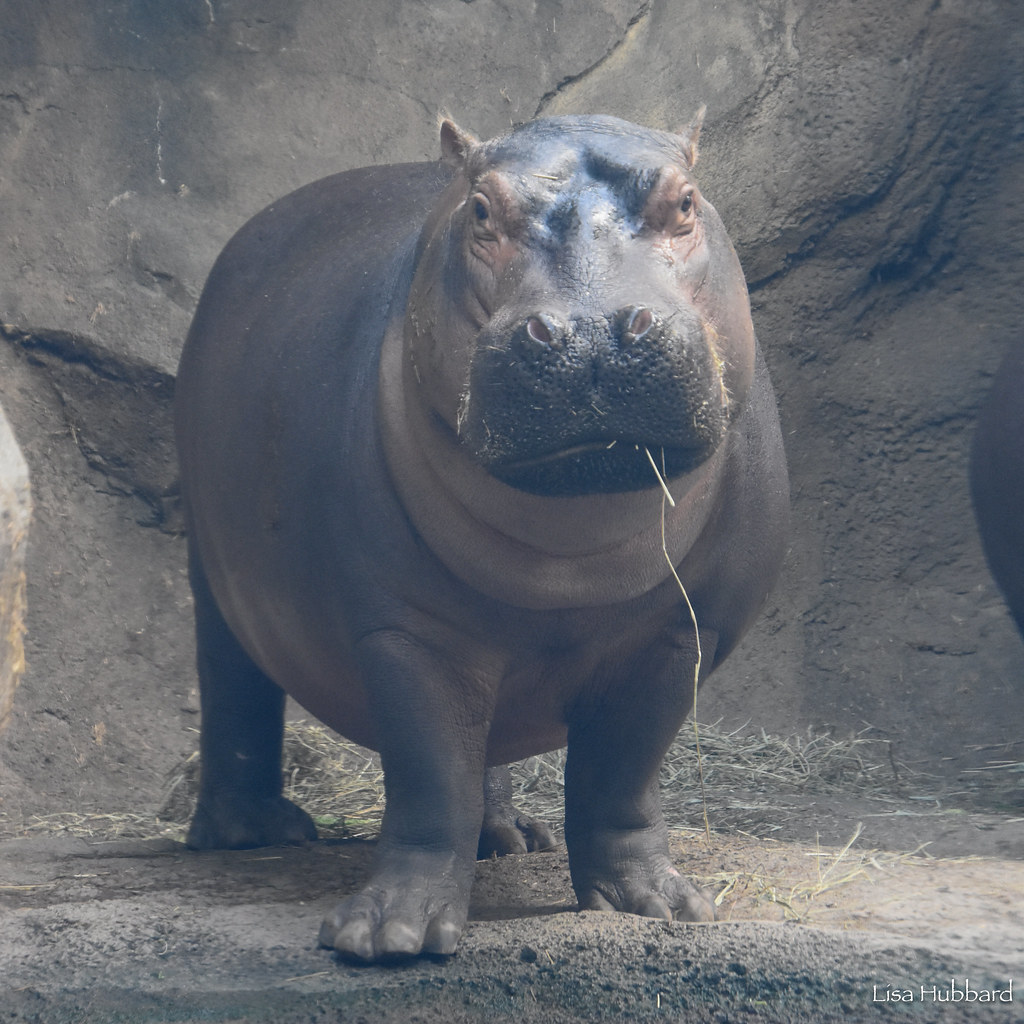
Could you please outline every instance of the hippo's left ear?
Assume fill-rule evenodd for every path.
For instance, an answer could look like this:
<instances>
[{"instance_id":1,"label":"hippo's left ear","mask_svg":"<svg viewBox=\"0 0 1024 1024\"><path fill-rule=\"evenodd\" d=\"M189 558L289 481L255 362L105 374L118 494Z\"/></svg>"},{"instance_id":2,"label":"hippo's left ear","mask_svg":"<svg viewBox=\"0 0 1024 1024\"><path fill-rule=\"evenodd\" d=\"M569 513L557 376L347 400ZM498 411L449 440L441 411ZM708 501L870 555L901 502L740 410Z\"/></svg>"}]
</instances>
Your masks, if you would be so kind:
<instances>
[{"instance_id":1,"label":"hippo's left ear","mask_svg":"<svg viewBox=\"0 0 1024 1024\"><path fill-rule=\"evenodd\" d=\"M706 105L702 105L696 113L688 126L680 135L683 140L683 152L688 168L693 168L697 161L698 153L698 141L706 110Z\"/></svg>"},{"instance_id":2,"label":"hippo's left ear","mask_svg":"<svg viewBox=\"0 0 1024 1024\"><path fill-rule=\"evenodd\" d=\"M481 142L471 133L460 128L454 121L447 117L442 119L440 126L440 141L442 158L444 162L456 168L464 168L471 153Z\"/></svg>"}]
</instances>

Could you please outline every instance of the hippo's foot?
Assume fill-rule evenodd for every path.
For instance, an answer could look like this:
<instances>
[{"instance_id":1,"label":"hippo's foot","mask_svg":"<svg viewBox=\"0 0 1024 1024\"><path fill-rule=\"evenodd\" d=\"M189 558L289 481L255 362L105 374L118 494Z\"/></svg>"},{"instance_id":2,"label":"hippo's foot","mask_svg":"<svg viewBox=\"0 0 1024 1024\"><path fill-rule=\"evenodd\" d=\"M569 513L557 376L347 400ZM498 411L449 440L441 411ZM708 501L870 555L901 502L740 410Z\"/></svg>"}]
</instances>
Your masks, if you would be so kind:
<instances>
[{"instance_id":1,"label":"hippo's foot","mask_svg":"<svg viewBox=\"0 0 1024 1024\"><path fill-rule=\"evenodd\" d=\"M405 958L421 954L450 955L454 953L468 915L469 893L472 880L472 865L459 867L455 855L408 851L382 856L377 869L364 889L342 901L322 922L319 937L320 945L362 962Z\"/></svg>"},{"instance_id":2,"label":"hippo's foot","mask_svg":"<svg viewBox=\"0 0 1024 1024\"><path fill-rule=\"evenodd\" d=\"M244 800L222 798L201 798L194 814L186 839L187 847L196 850L221 849L243 849L276 845L299 844L317 839L315 824L306 812L283 796Z\"/></svg>"},{"instance_id":3,"label":"hippo's foot","mask_svg":"<svg viewBox=\"0 0 1024 1024\"><path fill-rule=\"evenodd\" d=\"M529 816L517 814L515 808L510 805L510 815L486 815L480 834L477 857L481 860L497 856L552 851L558 846L554 836L546 822Z\"/></svg>"},{"instance_id":4,"label":"hippo's foot","mask_svg":"<svg viewBox=\"0 0 1024 1024\"><path fill-rule=\"evenodd\" d=\"M573 883L580 910L617 911L666 920L693 921L714 921L714 906L707 896L673 867L667 853L667 845L640 831L622 833L588 845L582 854L570 849Z\"/></svg>"},{"instance_id":5,"label":"hippo's foot","mask_svg":"<svg viewBox=\"0 0 1024 1024\"><path fill-rule=\"evenodd\" d=\"M477 858L483 860L491 857L553 850L556 846L556 841L546 822L519 813L512 801L512 783L508 765L490 767L485 771L484 786L484 817L479 837Z\"/></svg>"}]
</instances>

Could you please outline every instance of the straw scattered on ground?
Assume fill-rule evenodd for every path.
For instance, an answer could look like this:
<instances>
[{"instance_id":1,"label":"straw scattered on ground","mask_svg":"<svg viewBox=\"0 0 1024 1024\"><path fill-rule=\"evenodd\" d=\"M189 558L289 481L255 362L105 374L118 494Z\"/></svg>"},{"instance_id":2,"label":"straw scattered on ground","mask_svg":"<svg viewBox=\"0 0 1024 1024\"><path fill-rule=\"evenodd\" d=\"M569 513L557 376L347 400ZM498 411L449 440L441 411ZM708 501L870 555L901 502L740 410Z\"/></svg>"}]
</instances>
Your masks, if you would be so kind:
<instances>
[{"instance_id":1,"label":"straw scattered on ground","mask_svg":"<svg viewBox=\"0 0 1024 1024\"><path fill-rule=\"evenodd\" d=\"M735 812L767 810L773 793L854 793L882 798L896 797L906 773L891 760L887 743L858 736L843 738L813 733L787 738L719 729L718 725L700 725L699 733L708 803L716 815L725 814L728 827L743 826ZM377 755L342 739L322 725L302 720L287 723L284 763L285 794L310 812L325 837L370 838L378 833L384 802L383 775ZM94 839L182 838L194 806L200 776L196 753L169 773L164 800L155 815L67 812L16 820L0 815L0 835L63 833ZM694 732L685 728L668 754L661 777L666 818L670 826L687 828L703 818ZM531 813L557 823L562 817L565 750L529 758L512 767L516 796Z\"/></svg>"},{"instance_id":2,"label":"straw scattered on ground","mask_svg":"<svg viewBox=\"0 0 1024 1024\"><path fill-rule=\"evenodd\" d=\"M757 856L743 856L734 848L728 860L731 867L708 873L697 872L696 880L713 895L720 919L770 916L763 908L777 908L785 920L813 923L834 907L822 897L833 897L836 891L861 883L870 883L881 874L920 858L928 859L922 848L906 852L884 852L879 850L854 848L861 835L862 827L860 823L842 849L824 848L818 845L800 851L804 861L794 863L790 857L776 855L770 841L750 839ZM736 869L736 864L750 864L748 868Z\"/></svg>"}]
</instances>

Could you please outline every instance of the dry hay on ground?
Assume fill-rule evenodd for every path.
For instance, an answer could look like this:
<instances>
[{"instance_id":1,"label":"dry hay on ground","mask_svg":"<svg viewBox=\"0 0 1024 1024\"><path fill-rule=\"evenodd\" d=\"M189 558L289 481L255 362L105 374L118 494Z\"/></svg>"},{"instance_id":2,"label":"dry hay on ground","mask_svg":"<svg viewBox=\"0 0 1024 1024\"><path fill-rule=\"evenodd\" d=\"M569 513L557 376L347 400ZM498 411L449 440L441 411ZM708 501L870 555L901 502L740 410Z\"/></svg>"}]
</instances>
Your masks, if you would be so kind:
<instances>
[{"instance_id":1,"label":"dry hay on ground","mask_svg":"<svg viewBox=\"0 0 1024 1024\"><path fill-rule=\"evenodd\" d=\"M699 732L706 800L712 810L732 804L747 811L757 810L758 797L780 793L852 793L879 798L895 795L908 769L899 770L891 757L888 743L856 736L845 738L813 733L789 738L722 730L716 725L700 725ZM309 811L324 837L371 838L378 832L384 804L384 784L378 756L341 738L321 724L300 720L287 723L283 766L286 795ZM198 790L199 758L194 754L169 772L164 799L155 815L65 812L15 821L0 815L0 835L67 833L93 839L181 837L192 812ZM701 789L694 732L689 726L681 732L665 760L661 780L666 819L670 827L688 827L701 818ZM516 797L530 813L557 822L562 816L565 750L526 759L512 766ZM744 804L735 805L736 794L743 794Z\"/></svg>"}]
</instances>

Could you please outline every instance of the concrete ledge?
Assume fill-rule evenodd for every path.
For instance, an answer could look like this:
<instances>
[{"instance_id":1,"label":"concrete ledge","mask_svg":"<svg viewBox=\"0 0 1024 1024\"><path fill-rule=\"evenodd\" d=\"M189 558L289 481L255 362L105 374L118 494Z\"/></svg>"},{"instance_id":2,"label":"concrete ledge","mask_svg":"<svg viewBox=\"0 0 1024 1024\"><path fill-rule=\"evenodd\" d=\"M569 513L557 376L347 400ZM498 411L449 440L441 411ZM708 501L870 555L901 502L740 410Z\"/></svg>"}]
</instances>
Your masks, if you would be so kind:
<instances>
[{"instance_id":1,"label":"concrete ledge","mask_svg":"<svg viewBox=\"0 0 1024 1024\"><path fill-rule=\"evenodd\" d=\"M806 905L802 923L784 919L782 905L767 900L723 901L718 924L671 923L612 913L575 913L565 851L480 862L468 925L454 958L423 958L389 966L354 966L315 946L320 918L339 897L359 886L368 865L370 843L318 842L305 847L194 854L169 841L97 843L53 837L0 841L0 1004L5 1022L60 1024L219 1022L226 1024L307 1024L311 1021L442 1024L577 1024L598 1021L775 1022L806 1021L849 1024L879 1018L879 1004L912 993L914 1019L1006 1022L1019 1019L1022 962L1015 912L1024 877L1021 864L993 859L892 861L883 872L870 867ZM700 876L753 869L773 858L776 868L806 871L809 849L834 862L840 850L717 836L713 851L694 838L673 839L673 857ZM1004 992L1013 981L1012 1001L984 1007L950 1000L969 983L973 991ZM927 892L920 897L909 894L916 880Z\"/></svg>"}]
</instances>

